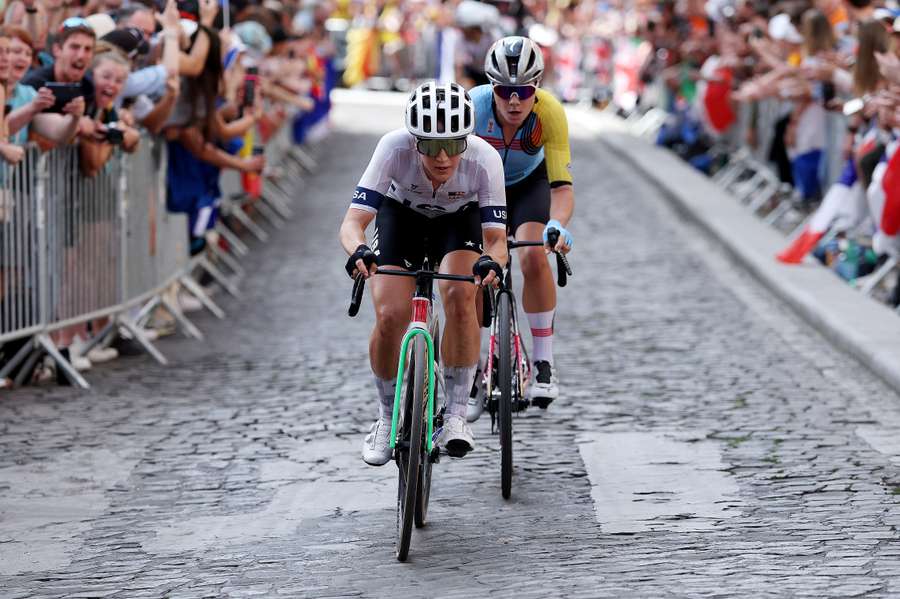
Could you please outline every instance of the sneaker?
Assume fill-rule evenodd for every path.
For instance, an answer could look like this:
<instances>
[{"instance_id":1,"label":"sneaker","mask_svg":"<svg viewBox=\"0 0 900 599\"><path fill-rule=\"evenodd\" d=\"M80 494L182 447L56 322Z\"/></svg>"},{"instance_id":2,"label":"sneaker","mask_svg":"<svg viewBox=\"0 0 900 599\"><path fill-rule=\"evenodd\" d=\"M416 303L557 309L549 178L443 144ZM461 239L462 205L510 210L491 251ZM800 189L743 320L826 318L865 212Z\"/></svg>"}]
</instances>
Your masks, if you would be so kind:
<instances>
[{"instance_id":1,"label":"sneaker","mask_svg":"<svg viewBox=\"0 0 900 599\"><path fill-rule=\"evenodd\" d=\"M81 340L80 336L76 335L68 348L68 360L73 367L78 371L85 371L91 369L92 365L91 361L83 353L83 347L87 344Z\"/></svg>"},{"instance_id":2,"label":"sneaker","mask_svg":"<svg viewBox=\"0 0 900 599\"><path fill-rule=\"evenodd\" d=\"M449 415L445 417L444 424L438 432L436 444L444 449L452 457L462 457L474 449L475 443L471 429L462 417L454 415Z\"/></svg>"},{"instance_id":3,"label":"sneaker","mask_svg":"<svg viewBox=\"0 0 900 599\"><path fill-rule=\"evenodd\" d=\"M543 360L534 362L534 376L529 389L531 403L542 409L546 409L558 396L558 381L551 365L548 361Z\"/></svg>"},{"instance_id":4,"label":"sneaker","mask_svg":"<svg viewBox=\"0 0 900 599\"><path fill-rule=\"evenodd\" d=\"M115 348L107 347L102 347L96 346L87 353L87 357L92 363L102 363L111 361L119 357L119 353Z\"/></svg>"},{"instance_id":5,"label":"sneaker","mask_svg":"<svg viewBox=\"0 0 900 599\"><path fill-rule=\"evenodd\" d=\"M197 312L204 309L204 305L196 298L186 293L181 293L178 297L179 308L185 313Z\"/></svg>"},{"instance_id":6,"label":"sneaker","mask_svg":"<svg viewBox=\"0 0 900 599\"><path fill-rule=\"evenodd\" d=\"M479 367L476 372L467 405L466 421L470 423L477 421L480 417L484 410L484 395L485 389L481 367Z\"/></svg>"},{"instance_id":7,"label":"sneaker","mask_svg":"<svg viewBox=\"0 0 900 599\"><path fill-rule=\"evenodd\" d=\"M365 438L363 448L363 461L369 465L376 466L382 466L391 460L393 451L390 445L390 437L391 423L383 421L379 418L370 428L369 432Z\"/></svg>"}]
</instances>

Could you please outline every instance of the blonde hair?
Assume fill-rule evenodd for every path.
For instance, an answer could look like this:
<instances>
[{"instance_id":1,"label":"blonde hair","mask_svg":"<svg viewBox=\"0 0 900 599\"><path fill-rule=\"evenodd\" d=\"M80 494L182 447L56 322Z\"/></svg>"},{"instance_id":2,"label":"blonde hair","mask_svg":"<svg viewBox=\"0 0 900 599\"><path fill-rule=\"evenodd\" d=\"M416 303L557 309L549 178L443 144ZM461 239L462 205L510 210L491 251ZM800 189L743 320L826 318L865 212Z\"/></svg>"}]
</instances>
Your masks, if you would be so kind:
<instances>
[{"instance_id":1,"label":"blonde hair","mask_svg":"<svg viewBox=\"0 0 900 599\"><path fill-rule=\"evenodd\" d=\"M803 14L802 21L802 30L804 41L804 50L807 56L814 56L820 52L834 49L836 44L836 40L832 26L826 15L822 12L816 9L809 9Z\"/></svg>"},{"instance_id":2,"label":"blonde hair","mask_svg":"<svg viewBox=\"0 0 900 599\"><path fill-rule=\"evenodd\" d=\"M125 54L116 46L104 41L98 41L94 50L94 56L91 67L95 68L104 61L110 61L125 67L129 72L131 69L131 63Z\"/></svg>"}]
</instances>

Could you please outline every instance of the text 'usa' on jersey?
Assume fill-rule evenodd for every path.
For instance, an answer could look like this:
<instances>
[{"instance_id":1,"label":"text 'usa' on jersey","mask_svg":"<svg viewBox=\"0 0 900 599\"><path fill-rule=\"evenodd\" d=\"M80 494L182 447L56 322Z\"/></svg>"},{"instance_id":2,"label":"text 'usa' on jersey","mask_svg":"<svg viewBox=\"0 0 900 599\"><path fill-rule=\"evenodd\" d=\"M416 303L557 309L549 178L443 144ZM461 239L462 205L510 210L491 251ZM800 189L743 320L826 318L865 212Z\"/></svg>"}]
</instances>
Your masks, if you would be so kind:
<instances>
[{"instance_id":1,"label":"text 'usa' on jersey","mask_svg":"<svg viewBox=\"0 0 900 599\"><path fill-rule=\"evenodd\" d=\"M510 143L506 145L502 128L497 116L492 85L481 85L469 91L475 107L475 134L489 143L500 155L503 161L507 186L520 182L533 172L542 162L546 160L549 183L552 187L573 183L570 169L571 157L566 116L563 106L552 94L542 89L538 89L532 112L518 130Z\"/></svg>"},{"instance_id":2,"label":"text 'usa' on jersey","mask_svg":"<svg viewBox=\"0 0 900 599\"><path fill-rule=\"evenodd\" d=\"M506 228L506 207L503 165L499 156L487 142L473 135L468 136L468 147L462 155L457 169L450 179L435 189L427 175L416 147L416 139L404 128L387 133L381 139L353 195L351 207L376 213L384 201L393 201L431 218L478 206L483 227Z\"/></svg>"}]
</instances>

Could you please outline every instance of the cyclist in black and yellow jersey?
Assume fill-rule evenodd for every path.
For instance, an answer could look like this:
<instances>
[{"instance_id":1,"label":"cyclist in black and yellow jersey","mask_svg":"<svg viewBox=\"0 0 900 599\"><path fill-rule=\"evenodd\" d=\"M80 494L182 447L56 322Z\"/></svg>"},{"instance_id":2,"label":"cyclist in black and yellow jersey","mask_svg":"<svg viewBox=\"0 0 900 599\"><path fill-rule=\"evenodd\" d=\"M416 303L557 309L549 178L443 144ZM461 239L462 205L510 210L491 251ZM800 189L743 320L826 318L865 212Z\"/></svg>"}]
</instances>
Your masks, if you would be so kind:
<instances>
[{"instance_id":1,"label":"cyclist in black and yellow jersey","mask_svg":"<svg viewBox=\"0 0 900 599\"><path fill-rule=\"evenodd\" d=\"M475 107L475 134L489 142L500 154L504 163L509 233L519 240L543 239L547 244L547 229L553 227L562 232L555 249L565 253L571 251L573 239L567 227L574 211L574 193L571 173L567 118L561 104L553 95L539 87L544 70L543 58L539 46L527 37L511 36L499 40L490 48L485 61L485 72L492 84L475 87L470 93ZM552 248L546 246L519 248L519 259L524 279L522 302L531 330L533 341L533 379L529 387L529 396L533 404L546 408L559 394L552 351L555 311L557 302L555 282L546 254ZM483 411L483 400L475 393L468 405L467 418L473 422Z\"/></svg>"}]
</instances>

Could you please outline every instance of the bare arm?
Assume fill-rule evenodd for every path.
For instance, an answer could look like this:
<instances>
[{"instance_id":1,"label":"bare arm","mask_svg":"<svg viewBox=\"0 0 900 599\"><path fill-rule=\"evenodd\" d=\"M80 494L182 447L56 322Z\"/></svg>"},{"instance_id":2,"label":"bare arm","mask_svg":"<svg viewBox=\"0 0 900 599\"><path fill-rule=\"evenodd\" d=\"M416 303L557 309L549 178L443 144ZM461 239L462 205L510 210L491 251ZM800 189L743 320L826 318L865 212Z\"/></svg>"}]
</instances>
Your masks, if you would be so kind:
<instances>
[{"instance_id":1,"label":"bare arm","mask_svg":"<svg viewBox=\"0 0 900 599\"><path fill-rule=\"evenodd\" d=\"M177 72L188 77L196 77L201 73L205 64L210 45L210 41L205 31L199 31L192 47L188 53L179 52L179 60Z\"/></svg>"},{"instance_id":2,"label":"bare arm","mask_svg":"<svg viewBox=\"0 0 900 599\"><path fill-rule=\"evenodd\" d=\"M340 243L348 255L353 254L357 247L366 243L365 230L375 217L376 213L351 207L347 211L340 227L339 236Z\"/></svg>"},{"instance_id":3,"label":"bare arm","mask_svg":"<svg viewBox=\"0 0 900 599\"><path fill-rule=\"evenodd\" d=\"M550 193L551 197L550 218L557 220L565 226L567 226L573 214L575 201L573 185L567 184L551 188Z\"/></svg>"},{"instance_id":4,"label":"bare arm","mask_svg":"<svg viewBox=\"0 0 900 599\"><path fill-rule=\"evenodd\" d=\"M505 229L492 227L482 229L483 235L484 253L490 256L495 261L502 266L506 265L508 260L507 237Z\"/></svg>"}]
</instances>

